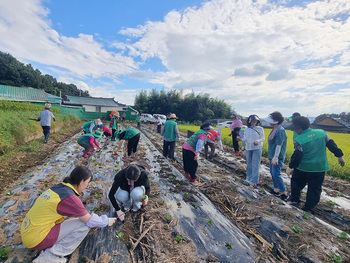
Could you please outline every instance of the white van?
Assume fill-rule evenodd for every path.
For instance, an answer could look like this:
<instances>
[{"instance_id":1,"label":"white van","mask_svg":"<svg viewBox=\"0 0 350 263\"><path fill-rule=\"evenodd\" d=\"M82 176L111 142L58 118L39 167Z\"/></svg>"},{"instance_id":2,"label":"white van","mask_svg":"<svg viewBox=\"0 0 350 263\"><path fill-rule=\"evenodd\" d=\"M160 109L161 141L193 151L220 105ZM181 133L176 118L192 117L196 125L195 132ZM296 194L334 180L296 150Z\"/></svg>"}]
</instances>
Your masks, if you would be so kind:
<instances>
[{"instance_id":1,"label":"white van","mask_svg":"<svg viewBox=\"0 0 350 263\"><path fill-rule=\"evenodd\" d=\"M142 121L140 122L149 123L153 123L155 122L155 118L150 114L146 113L142 113L141 116L140 120Z\"/></svg>"},{"instance_id":2,"label":"white van","mask_svg":"<svg viewBox=\"0 0 350 263\"><path fill-rule=\"evenodd\" d=\"M156 116L160 116L158 117L160 118L163 125L164 125L167 119L165 115L161 114L153 114L154 119Z\"/></svg>"}]
</instances>

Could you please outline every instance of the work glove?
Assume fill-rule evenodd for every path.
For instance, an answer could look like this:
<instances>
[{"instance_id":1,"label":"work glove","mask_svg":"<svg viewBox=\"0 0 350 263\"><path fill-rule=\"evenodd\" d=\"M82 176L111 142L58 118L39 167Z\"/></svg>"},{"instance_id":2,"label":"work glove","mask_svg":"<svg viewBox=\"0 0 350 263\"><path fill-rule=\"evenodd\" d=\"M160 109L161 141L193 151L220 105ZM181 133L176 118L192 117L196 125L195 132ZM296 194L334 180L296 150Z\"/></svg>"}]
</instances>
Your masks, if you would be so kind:
<instances>
[{"instance_id":1,"label":"work glove","mask_svg":"<svg viewBox=\"0 0 350 263\"><path fill-rule=\"evenodd\" d=\"M108 225L109 227L113 225L117 220L117 218L113 218L115 217L111 218L108 218Z\"/></svg>"},{"instance_id":2,"label":"work glove","mask_svg":"<svg viewBox=\"0 0 350 263\"><path fill-rule=\"evenodd\" d=\"M125 218L125 213L120 210L116 211L117 218L122 222L124 222Z\"/></svg>"},{"instance_id":3,"label":"work glove","mask_svg":"<svg viewBox=\"0 0 350 263\"><path fill-rule=\"evenodd\" d=\"M279 162L278 157L273 157L271 161L271 164L274 166L278 165L278 160Z\"/></svg>"},{"instance_id":4,"label":"work glove","mask_svg":"<svg viewBox=\"0 0 350 263\"><path fill-rule=\"evenodd\" d=\"M295 169L288 167L287 166L286 173L289 177L293 174L293 170Z\"/></svg>"},{"instance_id":5,"label":"work glove","mask_svg":"<svg viewBox=\"0 0 350 263\"><path fill-rule=\"evenodd\" d=\"M148 201L148 196L147 195L143 195L142 202L142 203L144 206L147 205Z\"/></svg>"},{"instance_id":6,"label":"work glove","mask_svg":"<svg viewBox=\"0 0 350 263\"><path fill-rule=\"evenodd\" d=\"M342 166L346 165L345 164L345 161L343 157L339 157L338 160L339 164Z\"/></svg>"}]
</instances>

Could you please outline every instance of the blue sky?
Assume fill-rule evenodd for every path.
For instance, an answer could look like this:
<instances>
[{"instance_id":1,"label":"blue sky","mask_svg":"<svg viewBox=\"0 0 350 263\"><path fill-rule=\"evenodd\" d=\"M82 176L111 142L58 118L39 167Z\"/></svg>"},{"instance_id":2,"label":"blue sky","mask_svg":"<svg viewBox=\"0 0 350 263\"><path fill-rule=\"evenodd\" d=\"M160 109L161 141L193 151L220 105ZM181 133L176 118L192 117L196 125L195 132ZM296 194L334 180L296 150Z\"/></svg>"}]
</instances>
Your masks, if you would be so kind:
<instances>
[{"instance_id":1,"label":"blue sky","mask_svg":"<svg viewBox=\"0 0 350 263\"><path fill-rule=\"evenodd\" d=\"M224 100L242 115L256 114L263 117L276 110L287 116L298 110L302 115L315 116L324 113L349 112L350 82L350 0L313 1L223 0L202 1L198 0L171 0L167 1L143 0L118 1L66 0L1 0L0 5L0 34L0 51L9 53L22 62L31 64L43 73L53 75L59 82L72 83L96 97L113 97L119 102L133 105L135 96L142 90L161 89L168 91L172 89L182 90L184 94L191 93L209 93L212 97Z\"/></svg>"}]
</instances>

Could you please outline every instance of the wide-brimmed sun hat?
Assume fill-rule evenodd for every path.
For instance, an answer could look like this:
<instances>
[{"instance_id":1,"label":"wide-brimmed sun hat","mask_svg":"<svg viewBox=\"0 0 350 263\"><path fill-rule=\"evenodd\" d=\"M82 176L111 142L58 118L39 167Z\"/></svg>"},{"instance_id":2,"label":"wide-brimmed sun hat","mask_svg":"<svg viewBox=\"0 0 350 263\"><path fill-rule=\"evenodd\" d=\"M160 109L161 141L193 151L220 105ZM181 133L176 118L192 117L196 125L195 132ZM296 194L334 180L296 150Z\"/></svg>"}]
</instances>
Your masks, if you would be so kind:
<instances>
[{"instance_id":1,"label":"wide-brimmed sun hat","mask_svg":"<svg viewBox=\"0 0 350 263\"><path fill-rule=\"evenodd\" d=\"M93 134L94 137L98 138L102 138L102 133L99 131L95 131Z\"/></svg>"},{"instance_id":2,"label":"wide-brimmed sun hat","mask_svg":"<svg viewBox=\"0 0 350 263\"><path fill-rule=\"evenodd\" d=\"M269 123L272 124L278 124L278 120L274 120L272 116L273 115L267 115L269 116L264 119L264 120Z\"/></svg>"},{"instance_id":3,"label":"wide-brimmed sun hat","mask_svg":"<svg viewBox=\"0 0 350 263\"><path fill-rule=\"evenodd\" d=\"M173 114L170 114L168 118L171 119L177 119L179 118L175 115L177 114L171 113Z\"/></svg>"}]
</instances>

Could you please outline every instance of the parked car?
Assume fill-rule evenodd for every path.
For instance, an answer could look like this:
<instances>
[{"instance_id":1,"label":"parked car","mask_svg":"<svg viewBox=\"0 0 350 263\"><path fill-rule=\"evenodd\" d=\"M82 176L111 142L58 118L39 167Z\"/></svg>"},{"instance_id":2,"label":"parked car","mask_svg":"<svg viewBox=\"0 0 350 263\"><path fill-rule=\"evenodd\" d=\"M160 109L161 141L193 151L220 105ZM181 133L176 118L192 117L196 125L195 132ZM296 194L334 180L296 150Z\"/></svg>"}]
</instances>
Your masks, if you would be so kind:
<instances>
[{"instance_id":1,"label":"parked car","mask_svg":"<svg viewBox=\"0 0 350 263\"><path fill-rule=\"evenodd\" d=\"M155 122L155 118L150 114L146 113L142 113L141 116L140 120L142 121L140 122L149 123L153 123Z\"/></svg>"},{"instance_id":2,"label":"parked car","mask_svg":"<svg viewBox=\"0 0 350 263\"><path fill-rule=\"evenodd\" d=\"M231 125L233 121L224 121L226 122L217 123L216 127L230 127L230 125Z\"/></svg>"},{"instance_id":3,"label":"parked car","mask_svg":"<svg viewBox=\"0 0 350 263\"><path fill-rule=\"evenodd\" d=\"M163 125L165 124L166 120L166 115L160 114L153 114L154 119L156 116L160 116L158 117L160 118Z\"/></svg>"}]
</instances>

